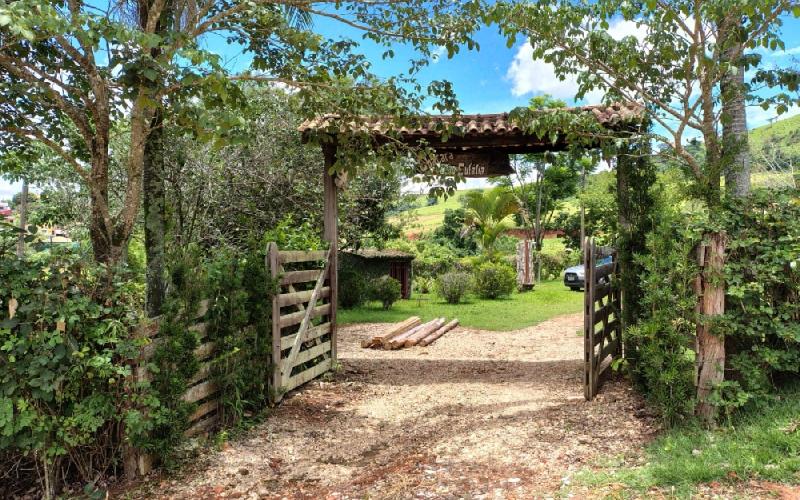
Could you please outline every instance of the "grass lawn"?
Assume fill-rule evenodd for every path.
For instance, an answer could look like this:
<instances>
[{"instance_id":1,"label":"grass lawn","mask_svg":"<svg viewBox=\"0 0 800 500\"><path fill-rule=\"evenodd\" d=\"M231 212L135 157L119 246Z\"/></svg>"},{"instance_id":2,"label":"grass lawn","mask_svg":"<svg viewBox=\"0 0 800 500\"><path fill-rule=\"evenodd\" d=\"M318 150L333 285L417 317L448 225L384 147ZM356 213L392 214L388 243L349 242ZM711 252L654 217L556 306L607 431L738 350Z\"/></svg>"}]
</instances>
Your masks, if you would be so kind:
<instances>
[{"instance_id":1,"label":"grass lawn","mask_svg":"<svg viewBox=\"0 0 800 500\"><path fill-rule=\"evenodd\" d=\"M339 309L337 319L340 324L384 322L398 322L415 315L425 321L444 316L449 319L458 318L461 325L485 330L508 331L531 326L558 315L581 312L583 307L583 293L569 291L560 280L537 284L533 291L512 294L508 299L488 300L470 297L462 304L448 304L434 294L423 295L416 293L412 294L412 299L397 301L390 310L384 311L377 301L351 310Z\"/></svg>"},{"instance_id":2,"label":"grass lawn","mask_svg":"<svg viewBox=\"0 0 800 500\"><path fill-rule=\"evenodd\" d=\"M675 495L681 497L690 496L696 484L715 482L733 484L738 481L759 480L800 484L800 384L783 391L776 401L743 412L728 425L713 431L708 431L696 426L688 426L669 430L647 447L642 466L630 467L613 463L601 464L597 470L587 470L576 475L575 482L597 487L602 491L604 487L622 485L632 494L644 492L652 488L674 489Z\"/></svg>"}]
</instances>

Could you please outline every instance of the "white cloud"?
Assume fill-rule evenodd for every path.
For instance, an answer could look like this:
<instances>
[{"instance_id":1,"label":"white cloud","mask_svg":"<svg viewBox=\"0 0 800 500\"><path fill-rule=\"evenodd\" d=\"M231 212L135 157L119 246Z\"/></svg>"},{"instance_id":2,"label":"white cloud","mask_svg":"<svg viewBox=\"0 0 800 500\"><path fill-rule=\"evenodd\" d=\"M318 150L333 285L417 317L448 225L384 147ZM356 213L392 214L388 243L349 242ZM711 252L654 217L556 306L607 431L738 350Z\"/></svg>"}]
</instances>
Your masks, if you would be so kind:
<instances>
[{"instance_id":1,"label":"white cloud","mask_svg":"<svg viewBox=\"0 0 800 500\"><path fill-rule=\"evenodd\" d=\"M438 63L441 59L447 52L447 51L446 47L440 46L435 49L431 55L431 62L434 64Z\"/></svg>"},{"instance_id":2,"label":"white cloud","mask_svg":"<svg viewBox=\"0 0 800 500\"><path fill-rule=\"evenodd\" d=\"M556 75L553 65L540 59L533 59L533 50L531 44L527 42L520 46L509 67L506 76L512 83L511 93L516 97L544 93L549 94L556 98L573 100L579 88L576 75L568 75L562 80ZM594 91L585 97L588 102L599 102L602 98L604 92Z\"/></svg>"},{"instance_id":3,"label":"white cloud","mask_svg":"<svg viewBox=\"0 0 800 500\"><path fill-rule=\"evenodd\" d=\"M556 76L553 65L542 60L533 58L533 49L529 42L524 42L518 49L509 67L506 75L512 84L511 92L515 97L545 93L561 99L574 99L579 87L576 75L569 75L562 80ZM646 26L638 26L634 21L628 21L620 19L609 26L608 34L618 40L628 36L633 36L642 41L646 35ZM595 90L586 95L585 100L591 103L601 102L604 92Z\"/></svg>"}]
</instances>

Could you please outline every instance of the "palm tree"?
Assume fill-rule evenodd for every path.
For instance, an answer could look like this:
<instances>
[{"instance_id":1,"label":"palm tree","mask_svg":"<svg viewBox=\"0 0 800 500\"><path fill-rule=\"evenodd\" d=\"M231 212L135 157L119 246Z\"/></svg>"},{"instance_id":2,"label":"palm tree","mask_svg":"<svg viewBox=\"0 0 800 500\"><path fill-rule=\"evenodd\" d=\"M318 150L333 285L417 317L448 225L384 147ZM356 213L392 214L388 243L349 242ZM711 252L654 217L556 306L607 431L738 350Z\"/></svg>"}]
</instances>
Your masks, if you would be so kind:
<instances>
[{"instance_id":1,"label":"palm tree","mask_svg":"<svg viewBox=\"0 0 800 500\"><path fill-rule=\"evenodd\" d=\"M519 211L519 205L512 193L502 187L489 190L468 192L464 195L466 208L465 225L474 228L478 236L478 241L490 260L495 258L495 244L499 236L513 226L511 216Z\"/></svg>"}]
</instances>

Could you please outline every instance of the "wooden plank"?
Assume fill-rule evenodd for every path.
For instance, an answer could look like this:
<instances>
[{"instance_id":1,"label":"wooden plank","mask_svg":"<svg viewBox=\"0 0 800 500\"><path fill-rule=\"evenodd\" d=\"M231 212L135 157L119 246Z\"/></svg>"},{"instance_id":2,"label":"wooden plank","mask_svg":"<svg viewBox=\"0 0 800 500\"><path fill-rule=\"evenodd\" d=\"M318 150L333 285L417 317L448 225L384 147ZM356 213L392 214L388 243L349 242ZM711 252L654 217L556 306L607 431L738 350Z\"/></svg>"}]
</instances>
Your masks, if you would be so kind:
<instances>
[{"instance_id":1,"label":"wooden plank","mask_svg":"<svg viewBox=\"0 0 800 500\"><path fill-rule=\"evenodd\" d=\"M279 307L284 307L299 304L307 303L312 297L314 290L307 290L298 292L278 294L278 301ZM323 287L319 292L318 299L330 297L330 287ZM319 271L317 271L317 275L319 275Z\"/></svg>"},{"instance_id":2,"label":"wooden plank","mask_svg":"<svg viewBox=\"0 0 800 500\"><path fill-rule=\"evenodd\" d=\"M196 384L201 381L209 377L211 373L211 361L200 364L197 371L187 382L189 386Z\"/></svg>"},{"instance_id":3,"label":"wooden plank","mask_svg":"<svg viewBox=\"0 0 800 500\"><path fill-rule=\"evenodd\" d=\"M193 317L193 319L199 319L204 317L207 313L210 307L211 300L205 299L199 302L197 311Z\"/></svg>"},{"instance_id":4,"label":"wooden plank","mask_svg":"<svg viewBox=\"0 0 800 500\"><path fill-rule=\"evenodd\" d=\"M428 346L446 333L454 328L459 324L459 320L457 318L452 320L448 323L424 338L419 342L419 345L424 346Z\"/></svg>"},{"instance_id":5,"label":"wooden plank","mask_svg":"<svg viewBox=\"0 0 800 500\"><path fill-rule=\"evenodd\" d=\"M618 332L619 328L619 319L615 319L598 332L595 333L596 340L595 341L595 346L602 340L610 337L613 332Z\"/></svg>"},{"instance_id":6,"label":"wooden plank","mask_svg":"<svg viewBox=\"0 0 800 500\"><path fill-rule=\"evenodd\" d=\"M187 390L181 397L183 401L191 403L198 401L214 394L218 391L217 385L212 381L206 381L192 387Z\"/></svg>"},{"instance_id":7,"label":"wooden plank","mask_svg":"<svg viewBox=\"0 0 800 500\"><path fill-rule=\"evenodd\" d=\"M332 348L331 353L332 363L336 363L337 357L337 319L338 297L338 190L337 179L333 170L336 160L336 144L327 144L323 146L324 168L322 173L323 181L323 192L324 196L323 205L324 216L323 221L323 235L330 248L328 285L331 290L330 302L332 305L328 312L328 321L331 325L331 336Z\"/></svg>"},{"instance_id":8,"label":"wooden plank","mask_svg":"<svg viewBox=\"0 0 800 500\"><path fill-rule=\"evenodd\" d=\"M619 340L615 337L612 341L607 344L602 348L598 357L598 361L601 362L605 360L608 356L613 355L617 351L619 344L618 345Z\"/></svg>"},{"instance_id":9,"label":"wooden plank","mask_svg":"<svg viewBox=\"0 0 800 500\"><path fill-rule=\"evenodd\" d=\"M281 382L280 368L281 362L281 341L280 308L277 301L277 297L273 297L272 304L272 314L271 318L272 328L272 369L271 392L274 396L274 403L280 401L282 394L279 390ZM278 248L276 243L270 242L267 249L267 253L265 257L265 263L269 269L271 278L276 281L279 275Z\"/></svg>"},{"instance_id":10,"label":"wooden plank","mask_svg":"<svg viewBox=\"0 0 800 500\"><path fill-rule=\"evenodd\" d=\"M319 269L310 269L312 270L289 271L282 274L280 278L280 285L293 285L299 283L314 282L319 274Z\"/></svg>"},{"instance_id":11,"label":"wooden plank","mask_svg":"<svg viewBox=\"0 0 800 500\"><path fill-rule=\"evenodd\" d=\"M190 331L196 332L201 340L205 338L207 334L208 324L209 323L203 322L192 325L188 327L189 332Z\"/></svg>"},{"instance_id":12,"label":"wooden plank","mask_svg":"<svg viewBox=\"0 0 800 500\"><path fill-rule=\"evenodd\" d=\"M301 311L301 312L292 313L287 315L281 316L279 322L274 322L278 324L280 329L302 323L306 313ZM330 314L331 305L330 303L318 306L313 309L311 315L311 319ZM281 338L279 334L277 338Z\"/></svg>"},{"instance_id":13,"label":"wooden plank","mask_svg":"<svg viewBox=\"0 0 800 500\"><path fill-rule=\"evenodd\" d=\"M201 361L206 359L212 356L216 347L216 342L207 342L197 347L193 352L194 356Z\"/></svg>"},{"instance_id":14,"label":"wooden plank","mask_svg":"<svg viewBox=\"0 0 800 500\"><path fill-rule=\"evenodd\" d=\"M330 323L324 323L309 329L306 334L306 342L316 339L330 332ZM296 334L285 336L280 339L280 350L284 350L290 348L293 344Z\"/></svg>"},{"instance_id":15,"label":"wooden plank","mask_svg":"<svg viewBox=\"0 0 800 500\"><path fill-rule=\"evenodd\" d=\"M612 292L613 288L611 283L605 283L601 284L598 284L593 287L593 297L594 303L608 296Z\"/></svg>"},{"instance_id":16,"label":"wooden plank","mask_svg":"<svg viewBox=\"0 0 800 500\"><path fill-rule=\"evenodd\" d=\"M600 308L595 311L595 318L594 316L595 325L600 322L608 320L609 316L613 313L615 313L617 309L613 303L609 302L609 303Z\"/></svg>"},{"instance_id":17,"label":"wooden plank","mask_svg":"<svg viewBox=\"0 0 800 500\"><path fill-rule=\"evenodd\" d=\"M195 424L184 432L184 437L191 437L208 432L216 425L218 421L218 415L214 415L210 417L200 421Z\"/></svg>"},{"instance_id":18,"label":"wooden plank","mask_svg":"<svg viewBox=\"0 0 800 500\"><path fill-rule=\"evenodd\" d=\"M609 276L614 273L616 266L616 262L611 261L613 262L605 264L596 267L594 271L595 279L601 279Z\"/></svg>"},{"instance_id":19,"label":"wooden plank","mask_svg":"<svg viewBox=\"0 0 800 500\"><path fill-rule=\"evenodd\" d=\"M199 404L197 408L189 418L189 422L193 422L203 417L209 413L216 410L219 406L219 400L215 399Z\"/></svg>"},{"instance_id":20,"label":"wooden plank","mask_svg":"<svg viewBox=\"0 0 800 500\"><path fill-rule=\"evenodd\" d=\"M329 340L323 343L300 352L296 357L294 362L291 367L292 369L297 366L307 362L313 359L330 351L331 344ZM291 369L287 371L291 372Z\"/></svg>"},{"instance_id":21,"label":"wooden plank","mask_svg":"<svg viewBox=\"0 0 800 500\"><path fill-rule=\"evenodd\" d=\"M290 377L284 387L284 391L287 392L321 375L330 369L332 360L329 358L311 368L308 369L294 376Z\"/></svg>"},{"instance_id":22,"label":"wooden plank","mask_svg":"<svg viewBox=\"0 0 800 500\"><path fill-rule=\"evenodd\" d=\"M325 260L328 253L327 249L319 251L280 251L278 255L279 260L279 264L284 264L306 262L321 261Z\"/></svg>"}]
</instances>

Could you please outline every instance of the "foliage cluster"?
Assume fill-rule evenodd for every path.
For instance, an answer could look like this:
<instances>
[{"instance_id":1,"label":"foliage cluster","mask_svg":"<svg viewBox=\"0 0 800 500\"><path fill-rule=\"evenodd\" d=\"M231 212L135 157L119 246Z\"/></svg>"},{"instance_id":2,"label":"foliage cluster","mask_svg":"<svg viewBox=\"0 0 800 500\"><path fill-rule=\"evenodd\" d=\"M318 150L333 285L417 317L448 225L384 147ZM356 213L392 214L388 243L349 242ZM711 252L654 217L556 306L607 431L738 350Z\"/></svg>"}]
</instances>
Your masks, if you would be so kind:
<instances>
[{"instance_id":1,"label":"foliage cluster","mask_svg":"<svg viewBox=\"0 0 800 500\"><path fill-rule=\"evenodd\" d=\"M391 309L392 305L400 299L401 292L400 287L400 282L390 276L382 276L373 280L370 287L370 297L374 300L376 300L382 304L384 309Z\"/></svg>"},{"instance_id":2,"label":"foliage cluster","mask_svg":"<svg viewBox=\"0 0 800 500\"><path fill-rule=\"evenodd\" d=\"M118 465L121 430L139 425L134 412L137 396L128 390L127 381L131 374L131 363L138 355L141 342L130 335L131 329L138 323L143 297L142 286L122 269L112 271L97 265L72 250L55 250L36 254L25 260L17 259L7 253L0 256L0 363L0 449L19 458L26 457L35 461L45 496L57 493L60 483L76 480L90 485L99 476L114 474Z\"/></svg>"},{"instance_id":3,"label":"foliage cluster","mask_svg":"<svg viewBox=\"0 0 800 500\"><path fill-rule=\"evenodd\" d=\"M516 276L514 270L508 265L501 263L486 262L482 264L475 270L474 281L474 287L475 291L481 298L488 299L495 299L510 296L516 287Z\"/></svg>"},{"instance_id":4,"label":"foliage cluster","mask_svg":"<svg viewBox=\"0 0 800 500\"><path fill-rule=\"evenodd\" d=\"M642 320L626 332L626 353L633 374L645 393L667 422L674 425L692 413L694 402L694 354L692 350L697 322L708 318L698 318L695 311L697 300L693 284L698 271L694 249L709 229L724 231L728 239L728 250L725 263L726 311L716 325L726 338L726 360L725 379L714 391L710 400L728 416L737 408L770 398L782 381L796 376L800 369L799 322L800 268L800 206L797 191L756 191L747 199L727 201L721 216L713 221L694 221L674 211L662 208L663 219L647 239L647 253L636 257L644 272L640 275Z\"/></svg>"},{"instance_id":5,"label":"foliage cluster","mask_svg":"<svg viewBox=\"0 0 800 500\"><path fill-rule=\"evenodd\" d=\"M371 298L380 302L385 310L390 309L395 302L401 298L401 285L398 280L387 275L374 279L370 287L370 294Z\"/></svg>"},{"instance_id":6,"label":"foliage cluster","mask_svg":"<svg viewBox=\"0 0 800 500\"><path fill-rule=\"evenodd\" d=\"M472 280L471 276L467 273L459 271L450 271L439 276L436 281L436 289L439 295L446 301L451 304L456 304L460 303L470 289Z\"/></svg>"}]
</instances>

